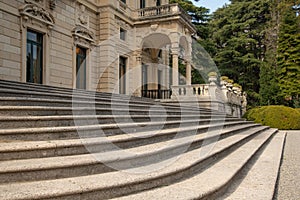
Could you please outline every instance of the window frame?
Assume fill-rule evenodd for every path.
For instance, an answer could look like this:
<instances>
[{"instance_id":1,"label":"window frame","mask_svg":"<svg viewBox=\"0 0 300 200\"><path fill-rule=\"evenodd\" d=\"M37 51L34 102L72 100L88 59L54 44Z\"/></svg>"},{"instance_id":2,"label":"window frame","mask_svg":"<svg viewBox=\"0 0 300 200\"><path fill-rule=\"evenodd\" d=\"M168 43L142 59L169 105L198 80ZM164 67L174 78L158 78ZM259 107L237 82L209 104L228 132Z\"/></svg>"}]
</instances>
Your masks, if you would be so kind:
<instances>
[{"instance_id":1,"label":"window frame","mask_svg":"<svg viewBox=\"0 0 300 200\"><path fill-rule=\"evenodd\" d=\"M121 27L120 28L120 38L122 41L126 41L127 37L127 30Z\"/></svg>"},{"instance_id":2,"label":"window frame","mask_svg":"<svg viewBox=\"0 0 300 200\"><path fill-rule=\"evenodd\" d=\"M26 31L26 39L25 41L26 45L25 49L26 53L25 55L26 59L25 70L26 70L25 77L25 82L41 84L45 83L44 82L44 50L45 43L44 45L44 33L42 33L33 29L28 28ZM33 54L32 53L29 61L27 56L28 52L28 46L30 43L30 52L33 52L33 48L34 46L38 48L39 47L41 51L39 51L38 60L38 64L40 65L39 80L34 81L34 76L30 70L31 69L33 69L34 72L34 66L33 62L34 62L33 58ZM32 33L36 35L37 39L36 41L34 40L29 39L28 34L28 33ZM39 41L38 42L38 37L41 40ZM30 64L30 66L27 65ZM32 81L31 79L32 77Z\"/></svg>"},{"instance_id":3,"label":"window frame","mask_svg":"<svg viewBox=\"0 0 300 200\"><path fill-rule=\"evenodd\" d=\"M127 70L127 66L128 58L123 56L119 56L119 94L126 94L126 90L127 86L126 82L127 82L126 72Z\"/></svg>"}]
</instances>

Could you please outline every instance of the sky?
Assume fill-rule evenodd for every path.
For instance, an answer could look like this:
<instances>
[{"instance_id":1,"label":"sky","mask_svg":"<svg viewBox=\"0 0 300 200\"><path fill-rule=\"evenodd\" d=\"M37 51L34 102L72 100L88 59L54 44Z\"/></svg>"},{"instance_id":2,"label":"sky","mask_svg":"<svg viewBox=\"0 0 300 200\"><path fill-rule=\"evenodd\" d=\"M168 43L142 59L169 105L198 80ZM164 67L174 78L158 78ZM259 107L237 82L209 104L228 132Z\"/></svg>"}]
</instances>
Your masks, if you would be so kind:
<instances>
[{"instance_id":1,"label":"sky","mask_svg":"<svg viewBox=\"0 0 300 200\"><path fill-rule=\"evenodd\" d=\"M198 6L202 6L207 8L211 10L210 11L211 13L215 11L218 8L222 7L225 3L229 4L231 2L228 0L201 0L198 2L194 2L196 1L192 0L194 4Z\"/></svg>"}]
</instances>

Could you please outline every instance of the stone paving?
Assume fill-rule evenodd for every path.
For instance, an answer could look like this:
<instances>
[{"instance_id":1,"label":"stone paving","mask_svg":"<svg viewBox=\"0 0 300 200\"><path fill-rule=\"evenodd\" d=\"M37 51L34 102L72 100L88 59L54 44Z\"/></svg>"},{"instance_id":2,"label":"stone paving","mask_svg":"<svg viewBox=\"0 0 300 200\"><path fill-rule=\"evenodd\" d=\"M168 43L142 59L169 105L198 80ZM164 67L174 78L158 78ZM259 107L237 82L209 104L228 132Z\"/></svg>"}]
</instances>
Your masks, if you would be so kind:
<instances>
[{"instance_id":1,"label":"stone paving","mask_svg":"<svg viewBox=\"0 0 300 200\"><path fill-rule=\"evenodd\" d=\"M285 147L283 159L281 169L278 187L278 191L277 194L274 199L283 200L296 200L300 199L300 130L296 131L288 131Z\"/></svg>"}]
</instances>

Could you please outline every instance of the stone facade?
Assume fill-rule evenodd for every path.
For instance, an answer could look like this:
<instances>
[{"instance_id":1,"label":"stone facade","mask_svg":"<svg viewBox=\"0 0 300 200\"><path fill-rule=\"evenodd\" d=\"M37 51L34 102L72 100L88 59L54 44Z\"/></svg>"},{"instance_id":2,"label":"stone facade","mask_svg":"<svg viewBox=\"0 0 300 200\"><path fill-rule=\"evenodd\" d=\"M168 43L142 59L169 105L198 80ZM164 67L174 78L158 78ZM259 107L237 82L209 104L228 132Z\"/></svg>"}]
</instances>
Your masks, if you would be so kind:
<instances>
[{"instance_id":1,"label":"stone facade","mask_svg":"<svg viewBox=\"0 0 300 200\"><path fill-rule=\"evenodd\" d=\"M39 70L40 84L71 88L79 88L104 92L133 94L137 96L142 96L144 66L146 71L147 90L156 89L160 84L163 89L169 89L171 85L178 85L178 60L180 49L184 49L184 56L188 64L191 51L192 35L196 33L188 15L176 4L169 4L168 0L155 1L115 0L0 0L0 79L24 82L28 82L31 76L35 76L38 60L41 64ZM42 50L36 50L36 41L28 42L28 31L42 36ZM191 66L187 64L187 83L190 84L190 76ZM80 72L80 56L84 57L81 65L84 65L84 70ZM171 63L172 61L172 70L167 68ZM37 52L42 52L40 56L36 56ZM78 51L84 51L81 56ZM31 66L29 61L32 56ZM139 5L144 1L145 5ZM32 50L32 54L27 53Z\"/></svg>"}]
</instances>

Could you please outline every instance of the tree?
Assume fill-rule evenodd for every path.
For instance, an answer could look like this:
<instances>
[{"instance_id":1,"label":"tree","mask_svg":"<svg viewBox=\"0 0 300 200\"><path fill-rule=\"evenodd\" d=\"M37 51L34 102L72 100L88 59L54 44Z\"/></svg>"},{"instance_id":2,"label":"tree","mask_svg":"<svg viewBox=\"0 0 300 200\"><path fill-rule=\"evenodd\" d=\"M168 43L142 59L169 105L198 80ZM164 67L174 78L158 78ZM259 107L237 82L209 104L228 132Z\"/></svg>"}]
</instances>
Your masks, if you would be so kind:
<instances>
[{"instance_id":1,"label":"tree","mask_svg":"<svg viewBox=\"0 0 300 200\"><path fill-rule=\"evenodd\" d=\"M189 0L170 0L170 3L177 3L191 16L193 24L194 24L197 30L197 35L203 38L207 36L207 22L208 22L210 17L209 13L209 9L199 6L201 7L196 6Z\"/></svg>"},{"instance_id":2,"label":"tree","mask_svg":"<svg viewBox=\"0 0 300 200\"><path fill-rule=\"evenodd\" d=\"M221 74L232 78L236 82L240 84L248 94L248 103L254 105L258 105L259 101L259 92L260 86L259 81L260 70L263 65L264 58L265 60L266 47L264 43L265 35L265 29L266 25L270 19L270 0L232 0L230 4L219 9L213 14L212 19L209 24L212 28L212 39L218 52L213 56L215 61L221 72Z\"/></svg>"},{"instance_id":3,"label":"tree","mask_svg":"<svg viewBox=\"0 0 300 200\"><path fill-rule=\"evenodd\" d=\"M209 35L209 31L208 22L210 18L209 11L210 10L204 7L199 7L193 4L192 1L188 0L170 0L170 3L177 3L191 16L193 25L195 26L197 31L197 35L199 36L198 42L202 45L208 48L214 46L212 45L207 45L210 41ZM197 84L206 82L205 81L204 72L199 72L199 69L192 69L192 84ZM180 60L179 63L179 70L180 74L185 74L185 64L184 66ZM205 61L201 60L200 63L204 62Z\"/></svg>"},{"instance_id":4,"label":"tree","mask_svg":"<svg viewBox=\"0 0 300 200\"><path fill-rule=\"evenodd\" d=\"M280 90L280 97L284 99L285 103L289 106L294 107L299 107L300 81L300 19L298 10L300 6L300 1L288 0L284 0L279 4L279 8L281 13L281 20L279 32L278 46L277 57L278 69L278 78Z\"/></svg>"},{"instance_id":5,"label":"tree","mask_svg":"<svg viewBox=\"0 0 300 200\"><path fill-rule=\"evenodd\" d=\"M259 90L260 98L260 105L277 105L283 103L279 97L279 86L277 78L278 74L277 57L277 45L279 30L280 13L278 7L280 0L274 0L270 1L271 5L270 21L267 23L266 32L266 36L264 41L266 48L266 52L264 61L260 69L260 92Z\"/></svg>"}]
</instances>

